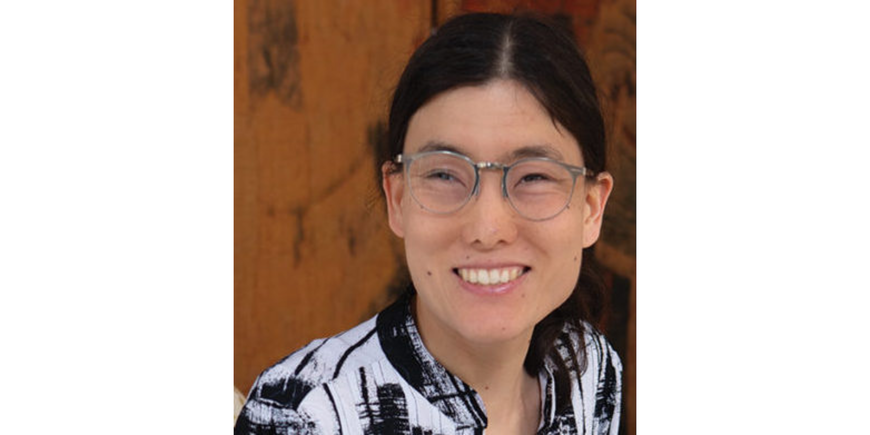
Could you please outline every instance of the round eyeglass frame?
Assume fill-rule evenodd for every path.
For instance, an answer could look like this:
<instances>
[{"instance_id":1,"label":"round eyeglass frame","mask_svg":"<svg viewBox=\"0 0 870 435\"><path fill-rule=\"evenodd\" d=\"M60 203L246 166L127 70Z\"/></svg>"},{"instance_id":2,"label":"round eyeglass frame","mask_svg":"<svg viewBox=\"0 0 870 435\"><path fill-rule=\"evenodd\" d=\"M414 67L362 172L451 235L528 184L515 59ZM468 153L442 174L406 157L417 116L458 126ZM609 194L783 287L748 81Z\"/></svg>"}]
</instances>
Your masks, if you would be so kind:
<instances>
[{"instance_id":1,"label":"round eyeglass frame","mask_svg":"<svg viewBox=\"0 0 870 435\"><path fill-rule=\"evenodd\" d=\"M505 164L497 162L475 162L467 156L456 152L445 150L438 150L419 153L408 156L398 153L393 162L403 166L403 170L411 195L420 207L434 214L445 215L453 213L461 209L475 196L479 194L480 186L480 170L502 170L501 184L503 196L519 216L531 221L539 222L554 218L563 212L571 202L578 177L583 176L587 178L594 178L594 173L587 168L570 165L559 161L544 157L523 158L511 164ZM509 170L518 165L530 161L543 161L557 164L568 170L572 177L572 183L571 190L564 205L557 211L551 215L541 218L530 218L520 211L507 191L507 175ZM410 167L413 161L431 155L446 155L458 158L465 161L474 169L475 177L474 185L467 197L454 209L447 211L439 211L428 208L416 197L410 183Z\"/></svg>"}]
</instances>

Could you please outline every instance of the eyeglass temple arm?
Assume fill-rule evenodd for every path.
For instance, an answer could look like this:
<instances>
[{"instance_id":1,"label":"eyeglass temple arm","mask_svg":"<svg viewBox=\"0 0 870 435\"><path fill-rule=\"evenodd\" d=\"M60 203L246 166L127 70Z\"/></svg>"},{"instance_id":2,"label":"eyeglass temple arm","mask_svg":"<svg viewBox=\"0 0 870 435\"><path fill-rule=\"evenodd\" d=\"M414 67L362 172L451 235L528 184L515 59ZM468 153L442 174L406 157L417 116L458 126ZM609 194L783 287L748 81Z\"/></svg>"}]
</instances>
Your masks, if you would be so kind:
<instances>
[{"instance_id":1,"label":"eyeglass temple arm","mask_svg":"<svg viewBox=\"0 0 870 435\"><path fill-rule=\"evenodd\" d=\"M594 177L595 175L594 171L591 170L585 167L577 167L569 166L568 168L570 172L576 175L577 176Z\"/></svg>"}]
</instances>

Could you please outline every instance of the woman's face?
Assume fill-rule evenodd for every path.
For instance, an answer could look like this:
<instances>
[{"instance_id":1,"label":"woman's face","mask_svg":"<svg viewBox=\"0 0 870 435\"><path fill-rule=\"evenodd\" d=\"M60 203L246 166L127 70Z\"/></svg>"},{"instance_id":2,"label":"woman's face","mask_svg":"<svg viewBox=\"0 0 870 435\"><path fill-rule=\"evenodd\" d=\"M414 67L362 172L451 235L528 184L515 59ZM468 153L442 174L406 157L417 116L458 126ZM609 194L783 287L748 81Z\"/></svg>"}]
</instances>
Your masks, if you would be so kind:
<instances>
[{"instance_id":1,"label":"woman's face","mask_svg":"<svg viewBox=\"0 0 870 435\"><path fill-rule=\"evenodd\" d=\"M603 209L612 186L610 175L603 174L595 184L579 176L569 207L548 221L533 221L520 217L501 193L501 171L481 171L479 193L459 210L450 214L434 214L424 209L411 197L402 173L384 176L384 187L388 201L389 224L396 235L404 239L408 265L418 296L415 308L420 329L424 336L438 336L474 344L489 344L520 339L528 340L536 323L564 302L573 290L581 268L582 250L598 239ZM509 164L523 157L548 157L574 166L583 166L584 162L577 141L565 128L553 121L542 106L522 85L510 80L496 80L481 86L457 88L437 96L418 110L409 123L403 155L410 156L423 151L448 147L478 162L485 161ZM495 284L470 283L467 279L472 270L478 276L481 270L488 274L519 274L515 279Z\"/></svg>"}]
</instances>

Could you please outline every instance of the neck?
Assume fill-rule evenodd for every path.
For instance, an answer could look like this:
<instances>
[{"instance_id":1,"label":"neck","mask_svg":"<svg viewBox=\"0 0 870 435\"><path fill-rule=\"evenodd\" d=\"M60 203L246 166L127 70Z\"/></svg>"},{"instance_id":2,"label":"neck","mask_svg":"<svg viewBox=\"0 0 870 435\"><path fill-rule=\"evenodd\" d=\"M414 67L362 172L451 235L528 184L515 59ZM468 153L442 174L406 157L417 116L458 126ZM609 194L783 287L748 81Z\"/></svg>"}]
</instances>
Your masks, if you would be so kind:
<instances>
[{"instance_id":1,"label":"neck","mask_svg":"<svg viewBox=\"0 0 870 435\"><path fill-rule=\"evenodd\" d=\"M488 421L487 433L535 433L540 417L540 389L537 378L526 373L523 365L532 335L532 330L511 340L495 343L473 343L432 324L434 319L422 319L415 314L419 332L427 349L445 368L471 386L480 396L484 403ZM418 298L412 306L419 302Z\"/></svg>"}]
</instances>

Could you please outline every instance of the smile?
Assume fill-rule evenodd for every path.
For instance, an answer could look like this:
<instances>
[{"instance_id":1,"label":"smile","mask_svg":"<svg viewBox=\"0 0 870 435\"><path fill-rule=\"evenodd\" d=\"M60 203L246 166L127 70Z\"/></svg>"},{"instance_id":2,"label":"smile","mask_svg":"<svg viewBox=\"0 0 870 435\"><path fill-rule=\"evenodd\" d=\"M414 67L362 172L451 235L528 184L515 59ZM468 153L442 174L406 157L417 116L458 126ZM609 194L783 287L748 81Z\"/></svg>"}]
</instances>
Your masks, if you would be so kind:
<instances>
[{"instance_id":1,"label":"smile","mask_svg":"<svg viewBox=\"0 0 870 435\"><path fill-rule=\"evenodd\" d=\"M464 281L472 284L491 285L503 284L515 280L530 269L516 266L512 267L487 269L471 268L459 268L454 270Z\"/></svg>"}]
</instances>

